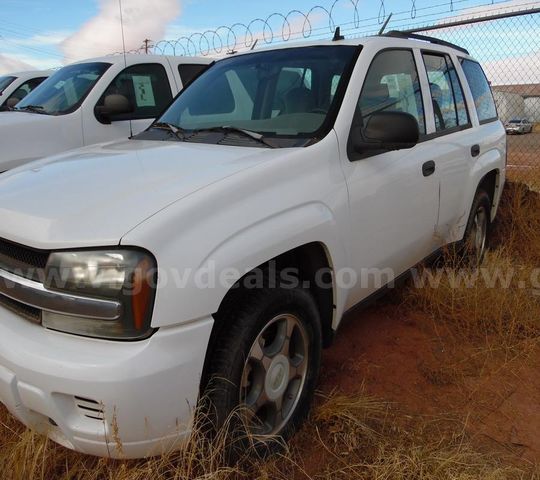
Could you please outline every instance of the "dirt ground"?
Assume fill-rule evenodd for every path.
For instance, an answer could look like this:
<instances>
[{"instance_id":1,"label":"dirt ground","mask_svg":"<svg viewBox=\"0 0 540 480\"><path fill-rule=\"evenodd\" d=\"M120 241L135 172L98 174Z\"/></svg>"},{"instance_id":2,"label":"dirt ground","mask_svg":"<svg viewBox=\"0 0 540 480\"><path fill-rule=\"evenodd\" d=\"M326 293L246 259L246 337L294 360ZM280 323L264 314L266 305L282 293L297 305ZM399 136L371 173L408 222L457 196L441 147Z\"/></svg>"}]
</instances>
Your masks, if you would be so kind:
<instances>
[{"instance_id":1,"label":"dirt ground","mask_svg":"<svg viewBox=\"0 0 540 480\"><path fill-rule=\"evenodd\" d=\"M501 359L496 352L484 352L455 341L430 320L415 313L409 312L387 300L382 300L382 304L363 311L353 312L346 317L333 346L325 352L320 389L326 394L335 391L349 395L362 392L391 402L406 413L430 417L445 416L461 423L476 448L527 463L538 463L540 459L540 349L537 345L516 355L514 359Z\"/></svg>"}]
</instances>

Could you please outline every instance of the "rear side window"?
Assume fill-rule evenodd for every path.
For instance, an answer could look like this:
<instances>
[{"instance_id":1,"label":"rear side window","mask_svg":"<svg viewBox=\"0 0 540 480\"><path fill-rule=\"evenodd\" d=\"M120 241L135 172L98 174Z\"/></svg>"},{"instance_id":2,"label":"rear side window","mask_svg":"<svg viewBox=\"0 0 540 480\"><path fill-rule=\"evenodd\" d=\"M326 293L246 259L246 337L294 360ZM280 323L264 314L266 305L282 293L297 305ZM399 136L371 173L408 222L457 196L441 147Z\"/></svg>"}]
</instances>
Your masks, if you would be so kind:
<instances>
[{"instance_id":1,"label":"rear side window","mask_svg":"<svg viewBox=\"0 0 540 480\"><path fill-rule=\"evenodd\" d=\"M396 112L409 113L417 119L421 133L425 133L424 107L422 101L421 90L416 65L412 51L401 50L387 50L378 54L373 61L368 72L359 100L356 114L361 116L361 124L365 125L370 115L377 112Z\"/></svg>"},{"instance_id":2,"label":"rear side window","mask_svg":"<svg viewBox=\"0 0 540 480\"><path fill-rule=\"evenodd\" d=\"M179 64L178 69L179 73L183 86L185 86L206 69L208 68L208 65L194 64Z\"/></svg>"},{"instance_id":3,"label":"rear side window","mask_svg":"<svg viewBox=\"0 0 540 480\"><path fill-rule=\"evenodd\" d=\"M436 129L437 132L442 132L459 127L465 126L469 124L469 119L465 103L463 91L455 70L454 64L449 56L440 54L424 53L423 56L429 82L434 114Z\"/></svg>"},{"instance_id":4,"label":"rear side window","mask_svg":"<svg viewBox=\"0 0 540 480\"><path fill-rule=\"evenodd\" d=\"M461 59L461 64L471 90L480 122L484 123L496 120L497 118L497 112L492 92L485 74L481 67L477 62L466 59Z\"/></svg>"},{"instance_id":5,"label":"rear side window","mask_svg":"<svg viewBox=\"0 0 540 480\"><path fill-rule=\"evenodd\" d=\"M172 94L167 74L165 68L159 64L142 64L128 67L115 78L108 87L97 104L97 106L103 106L105 97L113 94L126 96L133 108L133 112L128 114L117 115L112 118L114 121L125 120L155 118L167 107L172 100Z\"/></svg>"}]
</instances>

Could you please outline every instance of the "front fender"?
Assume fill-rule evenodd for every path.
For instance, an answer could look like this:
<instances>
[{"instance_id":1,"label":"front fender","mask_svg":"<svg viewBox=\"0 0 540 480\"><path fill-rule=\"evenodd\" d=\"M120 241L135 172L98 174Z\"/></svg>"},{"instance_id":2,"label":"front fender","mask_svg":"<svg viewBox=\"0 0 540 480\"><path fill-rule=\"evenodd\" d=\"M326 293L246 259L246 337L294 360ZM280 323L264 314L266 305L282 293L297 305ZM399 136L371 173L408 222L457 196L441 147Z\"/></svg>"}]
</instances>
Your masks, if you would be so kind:
<instances>
[{"instance_id":1,"label":"front fender","mask_svg":"<svg viewBox=\"0 0 540 480\"><path fill-rule=\"evenodd\" d=\"M279 255L306 244L319 243L323 245L334 269L347 265L345 241L348 211L348 199L343 174L335 158L336 144L335 137L331 135L327 139L312 147L284 152L283 156L244 171L207 187L163 210L124 236L121 243L146 248L157 258L159 278L152 326L159 327L186 323L215 313L231 286L246 273ZM336 292L336 318L343 309L345 292Z\"/></svg>"},{"instance_id":2,"label":"front fender","mask_svg":"<svg viewBox=\"0 0 540 480\"><path fill-rule=\"evenodd\" d=\"M309 203L292 208L262 220L234 233L218 244L209 254L201 255L202 251L197 252L197 246L200 242L188 235L172 249L161 251L158 255L159 277L153 326L158 327L183 323L215 313L231 286L244 275L258 266L286 252L303 245L315 242L322 243L330 257L329 262L343 264L345 252L337 235L336 221L331 211L325 205L318 203ZM185 265L186 259L190 259L189 266ZM184 266L176 268L183 260Z\"/></svg>"}]
</instances>

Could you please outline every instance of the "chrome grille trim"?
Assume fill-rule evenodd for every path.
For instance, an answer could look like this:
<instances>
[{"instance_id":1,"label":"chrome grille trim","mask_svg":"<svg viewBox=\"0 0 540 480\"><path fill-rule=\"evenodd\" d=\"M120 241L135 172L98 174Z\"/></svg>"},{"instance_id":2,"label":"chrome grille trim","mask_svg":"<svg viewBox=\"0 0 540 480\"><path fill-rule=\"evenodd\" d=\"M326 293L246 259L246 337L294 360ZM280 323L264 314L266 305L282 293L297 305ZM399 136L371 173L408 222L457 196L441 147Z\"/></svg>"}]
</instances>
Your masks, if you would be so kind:
<instances>
[{"instance_id":1,"label":"chrome grille trim","mask_svg":"<svg viewBox=\"0 0 540 480\"><path fill-rule=\"evenodd\" d=\"M42 310L59 314L110 321L117 320L122 312L122 306L120 302L79 296L62 292L58 292L46 289L43 284L23 277L18 276L4 270L0 269L0 294L20 303Z\"/></svg>"}]
</instances>

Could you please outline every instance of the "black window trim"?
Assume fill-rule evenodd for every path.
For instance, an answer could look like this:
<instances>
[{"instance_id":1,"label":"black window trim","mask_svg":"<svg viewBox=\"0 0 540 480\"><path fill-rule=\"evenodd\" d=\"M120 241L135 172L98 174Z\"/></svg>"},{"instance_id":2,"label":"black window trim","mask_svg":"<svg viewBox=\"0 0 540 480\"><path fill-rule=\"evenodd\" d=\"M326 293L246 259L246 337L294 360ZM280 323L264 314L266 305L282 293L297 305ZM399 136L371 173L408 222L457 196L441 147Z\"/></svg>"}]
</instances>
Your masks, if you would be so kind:
<instances>
[{"instance_id":1,"label":"black window trim","mask_svg":"<svg viewBox=\"0 0 540 480\"><path fill-rule=\"evenodd\" d=\"M483 68L480 62L471 58L461 56L457 56L460 64L460 67L463 71L465 78L466 78L465 72L464 72L462 64L463 61L469 61L476 64L480 66L482 72L485 78L492 95L493 101L495 108L496 115L497 116L482 120L481 121L478 115L478 110L476 106L476 102L474 102L474 106L477 113L477 117L480 125L484 125L490 123L496 122L500 120L498 109L495 100L491 86ZM469 83L468 86L474 101L474 96L471 88ZM467 81L468 84L468 78Z\"/></svg>"},{"instance_id":2,"label":"black window trim","mask_svg":"<svg viewBox=\"0 0 540 480\"><path fill-rule=\"evenodd\" d=\"M174 99L174 93L171 87L171 83L167 69L162 63L156 63L152 62L150 63L138 63L131 65L129 65L120 71L109 83L100 96L95 105L93 111L94 111L94 115L97 121L102 124L107 124L100 118L96 111L96 108L108 89L117 79L121 75L127 70L134 67L153 65L157 65L163 69L166 77L169 90L172 100L168 102L166 106L162 109L160 111L157 116L152 115L148 116L116 120L111 118L111 122L125 121L146 120L159 118L171 104Z\"/></svg>"},{"instance_id":3,"label":"black window trim","mask_svg":"<svg viewBox=\"0 0 540 480\"><path fill-rule=\"evenodd\" d=\"M436 131L425 135L420 139L419 143L463 131L473 128L473 126L468 103L465 94L464 88L458 74L456 65L451 57L447 52L433 49L422 49L420 51L426 74L428 76L427 68L425 64L424 53L432 54L432 55L445 57L448 56L456 72L456 76L461 88L468 119L468 123L440 131ZM457 105L452 83L450 83L453 93L454 103L456 106L456 116L457 114ZM430 98L432 94L430 89L428 86ZM428 78L428 84L429 82L429 76Z\"/></svg>"},{"instance_id":4,"label":"black window trim","mask_svg":"<svg viewBox=\"0 0 540 480\"><path fill-rule=\"evenodd\" d=\"M420 88L420 92L424 121L424 130L427 131L426 112L426 107L424 101L423 91L420 79L420 71L415 55L416 47L387 47L376 52L371 61L366 74L355 108L355 110L348 137L346 151L349 162L354 162L366 159L389 152L386 150L362 153L357 153L352 150L351 145L352 131L354 127L357 116L357 106L363 91L366 79L373 64L377 57L381 54L388 51L406 51L411 52L416 71ZM419 143L423 142L427 135L426 133L420 133Z\"/></svg>"}]
</instances>

